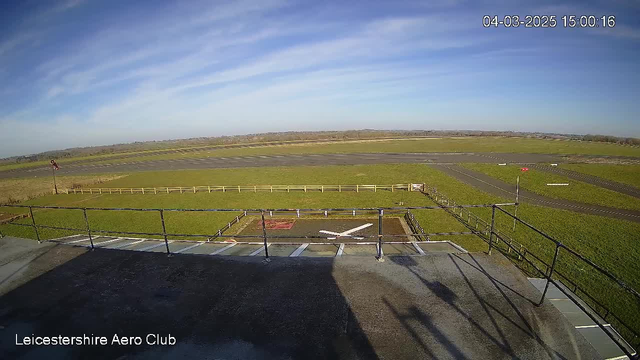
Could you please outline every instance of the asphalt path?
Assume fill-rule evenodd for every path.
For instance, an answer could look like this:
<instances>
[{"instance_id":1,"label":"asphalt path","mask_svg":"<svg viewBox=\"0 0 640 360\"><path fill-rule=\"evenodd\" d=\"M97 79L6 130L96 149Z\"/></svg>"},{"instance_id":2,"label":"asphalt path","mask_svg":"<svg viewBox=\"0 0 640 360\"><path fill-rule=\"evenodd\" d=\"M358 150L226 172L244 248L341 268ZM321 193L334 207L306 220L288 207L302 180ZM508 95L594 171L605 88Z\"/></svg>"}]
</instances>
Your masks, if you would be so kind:
<instances>
[{"instance_id":1,"label":"asphalt path","mask_svg":"<svg viewBox=\"0 0 640 360\"><path fill-rule=\"evenodd\" d=\"M537 164L530 167L551 173L565 176L575 180L584 182L618 192L638 198L640 198L640 189L629 185L605 179L591 175L551 166L541 164Z\"/></svg>"},{"instance_id":2,"label":"asphalt path","mask_svg":"<svg viewBox=\"0 0 640 360\"><path fill-rule=\"evenodd\" d=\"M519 202L577 212L586 214L602 216L636 222L640 222L640 211L621 209L583 203L562 199L557 199L544 196L520 188ZM430 165L435 169L440 170L453 177L467 184L475 187L485 192L498 196L515 199L516 191L515 184L509 184L482 173L451 164L447 165Z\"/></svg>"},{"instance_id":3,"label":"asphalt path","mask_svg":"<svg viewBox=\"0 0 640 360\"><path fill-rule=\"evenodd\" d=\"M119 163L115 164L107 163L96 164L84 163L64 165L55 174L60 175L73 175L97 173L125 173L141 171L209 169L255 167L302 166L345 165L398 163L419 163L442 164L465 163L492 163L503 162L521 164L550 163L563 163L563 156L542 154L510 154L488 153L353 153L351 154L316 154L294 155L266 155L227 157L215 157L157 160L152 161ZM0 178L51 176L51 168L47 166L34 168L0 171Z\"/></svg>"}]
</instances>

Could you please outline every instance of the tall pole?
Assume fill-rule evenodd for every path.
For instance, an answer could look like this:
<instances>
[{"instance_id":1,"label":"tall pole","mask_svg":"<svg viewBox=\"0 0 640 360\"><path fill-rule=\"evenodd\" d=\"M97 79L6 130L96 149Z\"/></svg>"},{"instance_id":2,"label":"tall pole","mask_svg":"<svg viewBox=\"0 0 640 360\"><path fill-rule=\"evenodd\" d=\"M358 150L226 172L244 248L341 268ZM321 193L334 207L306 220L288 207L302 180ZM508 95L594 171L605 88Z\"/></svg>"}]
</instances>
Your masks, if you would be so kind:
<instances>
[{"instance_id":1,"label":"tall pole","mask_svg":"<svg viewBox=\"0 0 640 360\"><path fill-rule=\"evenodd\" d=\"M519 199L519 176L517 177L516 190L516 198L515 202L516 202L514 213L514 220L513 227L513 231L515 231L517 222L516 220L518 207Z\"/></svg>"},{"instance_id":2,"label":"tall pole","mask_svg":"<svg viewBox=\"0 0 640 360\"><path fill-rule=\"evenodd\" d=\"M490 232L489 245L489 249L488 254L491 255L493 244L493 239L495 224L495 215L496 205L492 205L492 212L491 225Z\"/></svg>"},{"instance_id":3,"label":"tall pole","mask_svg":"<svg viewBox=\"0 0 640 360\"><path fill-rule=\"evenodd\" d=\"M262 229L263 235L264 246L265 254L266 261L269 261L268 247L267 238L266 226L265 221L264 214L264 210L261 210Z\"/></svg>"},{"instance_id":4,"label":"tall pole","mask_svg":"<svg viewBox=\"0 0 640 360\"><path fill-rule=\"evenodd\" d=\"M55 168L52 163L51 167L52 169L52 173L54 185L54 189L56 196L58 193L56 181L55 172ZM52 161L53 163L53 160Z\"/></svg>"}]
</instances>

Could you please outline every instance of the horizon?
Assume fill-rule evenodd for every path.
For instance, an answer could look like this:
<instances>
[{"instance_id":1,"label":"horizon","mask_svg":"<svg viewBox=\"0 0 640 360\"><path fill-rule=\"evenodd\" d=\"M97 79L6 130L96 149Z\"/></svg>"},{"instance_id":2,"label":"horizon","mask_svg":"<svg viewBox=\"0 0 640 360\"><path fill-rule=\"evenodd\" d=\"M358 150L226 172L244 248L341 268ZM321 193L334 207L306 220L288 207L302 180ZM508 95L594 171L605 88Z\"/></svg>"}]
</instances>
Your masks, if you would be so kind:
<instances>
[{"instance_id":1,"label":"horizon","mask_svg":"<svg viewBox=\"0 0 640 360\"><path fill-rule=\"evenodd\" d=\"M219 2L213 6L208 2L103 2L69 0L54 2L4 2L0 25L0 146L0 158L80 147L294 131L341 131L355 129L394 128L400 130L431 129L437 131L504 131L567 134L597 134L640 138L640 122L636 119L640 106L636 99L640 83L636 65L640 49L640 3L629 1L549 2L509 4L489 1L483 5L452 2L370 2L354 4L276 0ZM552 29L482 27L482 15L557 15L559 24L561 15L616 15L615 28L569 29L559 25Z\"/></svg>"}]
</instances>

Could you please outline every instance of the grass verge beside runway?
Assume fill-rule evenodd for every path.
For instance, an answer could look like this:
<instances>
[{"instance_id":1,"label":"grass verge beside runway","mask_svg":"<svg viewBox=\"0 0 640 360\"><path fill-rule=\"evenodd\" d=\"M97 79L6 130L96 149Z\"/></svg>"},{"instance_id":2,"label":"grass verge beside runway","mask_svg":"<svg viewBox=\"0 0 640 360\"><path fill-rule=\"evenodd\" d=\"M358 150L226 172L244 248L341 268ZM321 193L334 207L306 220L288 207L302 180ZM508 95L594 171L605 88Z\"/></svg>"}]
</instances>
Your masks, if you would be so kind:
<instances>
[{"instance_id":1,"label":"grass verge beside runway","mask_svg":"<svg viewBox=\"0 0 640 360\"><path fill-rule=\"evenodd\" d=\"M640 165L605 164L561 164L560 167L565 169L574 171L595 176L633 186L640 188Z\"/></svg>"},{"instance_id":2,"label":"grass verge beside runway","mask_svg":"<svg viewBox=\"0 0 640 360\"><path fill-rule=\"evenodd\" d=\"M522 166L516 165L512 165L500 166L496 164L461 164L463 167L480 172L513 185L515 190L516 177L520 175L520 184L521 188L545 196L558 199L563 199L580 202L587 204L592 204L616 208L634 210L640 210L640 202L637 198L611 190L571 179L565 176L534 169L524 172L521 171ZM567 186L551 186L546 184L570 184Z\"/></svg>"}]
</instances>

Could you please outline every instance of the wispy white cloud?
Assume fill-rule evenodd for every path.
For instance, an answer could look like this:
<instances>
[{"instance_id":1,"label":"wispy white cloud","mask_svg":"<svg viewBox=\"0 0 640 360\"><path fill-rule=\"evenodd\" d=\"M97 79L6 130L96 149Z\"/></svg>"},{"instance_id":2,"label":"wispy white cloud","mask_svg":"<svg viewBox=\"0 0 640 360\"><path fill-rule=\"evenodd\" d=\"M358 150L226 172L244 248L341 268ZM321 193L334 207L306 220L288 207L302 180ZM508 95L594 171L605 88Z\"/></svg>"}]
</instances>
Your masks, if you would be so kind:
<instances>
[{"instance_id":1,"label":"wispy white cloud","mask_svg":"<svg viewBox=\"0 0 640 360\"><path fill-rule=\"evenodd\" d=\"M152 134L185 136L253 131L253 127L276 121L283 126L300 126L295 116L339 125L337 119L353 119L355 128L377 111L388 113L390 103L407 104L415 113L405 118L420 119L417 114L446 109L444 104L457 104L451 109L461 119L462 103L476 93L502 100L521 94L539 97L538 88L554 79L591 73L596 65L608 61L580 55L584 44L607 45L586 31L570 33L566 30L486 29L480 25L485 9L468 10L455 1L431 3L413 1L394 3L372 2L367 11L350 5L303 3L291 0L159 3L147 11L142 21L134 15L106 16L80 32L71 28L47 39L49 27L34 27L0 43L0 77L15 84L0 85L0 92L22 102L0 99L0 124L17 133L35 125L57 135L60 142L78 140L58 128L110 129L86 138L98 143L150 138ZM29 18L32 23L47 23L73 16L96 4L70 0L53 5ZM621 24L609 33L631 43L639 37L637 27ZM19 60L18 48L30 62L28 71L3 62L3 55ZM537 9L552 12L580 8L578 2ZM7 136L8 143L0 146L0 153L17 142ZM524 0L518 4L524 9L536 8ZM573 55L566 49L579 44ZM530 87L516 87L527 80ZM398 108L398 113L407 114L411 111ZM615 82L612 76L601 85ZM498 1L492 7L505 9ZM554 85L556 96L562 86ZM421 127L420 121L410 127Z\"/></svg>"}]
</instances>

